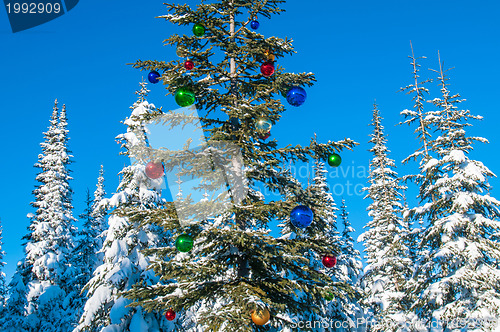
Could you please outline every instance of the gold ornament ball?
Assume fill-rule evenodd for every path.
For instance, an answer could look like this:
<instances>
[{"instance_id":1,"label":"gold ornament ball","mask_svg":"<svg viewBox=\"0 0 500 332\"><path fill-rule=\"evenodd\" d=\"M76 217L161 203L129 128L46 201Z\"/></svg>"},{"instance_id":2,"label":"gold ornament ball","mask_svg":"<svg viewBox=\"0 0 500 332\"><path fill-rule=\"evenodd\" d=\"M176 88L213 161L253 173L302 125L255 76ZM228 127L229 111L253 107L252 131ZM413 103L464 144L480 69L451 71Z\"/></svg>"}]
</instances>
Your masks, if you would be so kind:
<instances>
[{"instance_id":1,"label":"gold ornament ball","mask_svg":"<svg viewBox=\"0 0 500 332\"><path fill-rule=\"evenodd\" d=\"M270 52L270 50L266 50L264 53L265 56L267 60L271 61L275 61L275 55Z\"/></svg>"},{"instance_id":2,"label":"gold ornament ball","mask_svg":"<svg viewBox=\"0 0 500 332\"><path fill-rule=\"evenodd\" d=\"M270 311L269 313L268 309L264 309L265 310L252 311L251 317L254 324L261 326L266 324L269 321L270 317Z\"/></svg>"}]
</instances>

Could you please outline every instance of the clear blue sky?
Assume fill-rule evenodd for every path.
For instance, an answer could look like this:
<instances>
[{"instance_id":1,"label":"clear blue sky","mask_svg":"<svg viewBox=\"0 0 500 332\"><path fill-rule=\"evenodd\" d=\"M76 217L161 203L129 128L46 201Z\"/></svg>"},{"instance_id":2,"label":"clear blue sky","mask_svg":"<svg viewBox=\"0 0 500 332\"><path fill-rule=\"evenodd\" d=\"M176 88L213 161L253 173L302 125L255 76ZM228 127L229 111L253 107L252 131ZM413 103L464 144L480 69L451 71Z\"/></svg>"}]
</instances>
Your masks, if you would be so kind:
<instances>
[{"instance_id":1,"label":"clear blue sky","mask_svg":"<svg viewBox=\"0 0 500 332\"><path fill-rule=\"evenodd\" d=\"M425 0L416 2L400 1L318 1L308 2L291 0L283 7L288 11L270 20L262 18L259 31L267 36L292 37L298 54L279 62L291 72L314 72L319 82L308 90L308 100L302 107L290 109L272 131L281 144L308 144L310 137L316 132L320 141L337 140L348 137L362 143L355 151L343 153L343 167L333 174L330 181L339 203L341 194L346 198L353 224L359 234L368 219L365 209L369 202L353 191L367 183L364 174L370 158L367 142L373 102L376 98L384 118L392 156L398 163L415 149L416 142L411 129L395 125L401 120L398 112L413 105L410 98L402 93L397 93L399 88L411 83L411 70L408 58L411 40L418 55L429 57L422 64L423 76L427 75L427 68L436 68L438 49L447 66L453 66L451 88L467 99L466 107L486 118L475 125L469 133L486 137L492 143L477 147L471 157L482 161L495 173L500 174L498 150L499 138L500 107L497 103L499 68L500 3L496 1L477 1ZM94 189L100 163L105 166L107 191L112 194L118 183L117 174L128 160L118 155L119 147L114 138L125 129L121 122L129 113L129 107L136 99L134 93L144 73L125 65L139 59L176 59L175 50L161 44L170 34L190 32L154 17L166 13L161 1L107 1L83 0L69 13L42 26L14 34L10 30L5 10L0 9L0 34L1 106L0 137L2 144L0 216L2 220L4 249L7 253L5 270L9 280L22 253L21 238L26 232L36 171L33 166L40 151L42 132L46 130L54 99L67 104L71 139L70 147L74 154L73 177L75 215L81 213L86 188ZM168 109L176 106L171 96L166 97L161 85L151 86L150 102ZM398 172L405 173L409 167L399 167ZM500 191L494 188L492 195L500 196ZM491 183L497 188L499 181L495 178ZM198 1L191 0L187 4L195 5Z\"/></svg>"}]
</instances>

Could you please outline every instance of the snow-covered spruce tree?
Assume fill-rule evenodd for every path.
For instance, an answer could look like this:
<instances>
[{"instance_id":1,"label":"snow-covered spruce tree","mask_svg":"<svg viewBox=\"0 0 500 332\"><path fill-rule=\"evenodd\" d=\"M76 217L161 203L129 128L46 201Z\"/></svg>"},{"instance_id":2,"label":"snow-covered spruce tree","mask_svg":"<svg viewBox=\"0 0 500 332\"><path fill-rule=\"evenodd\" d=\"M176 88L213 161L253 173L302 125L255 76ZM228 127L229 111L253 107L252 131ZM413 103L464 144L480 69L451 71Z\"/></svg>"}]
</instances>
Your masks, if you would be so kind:
<instances>
[{"instance_id":1,"label":"snow-covered spruce tree","mask_svg":"<svg viewBox=\"0 0 500 332\"><path fill-rule=\"evenodd\" d=\"M26 331L25 327L26 319L26 297L27 289L22 276L19 272L22 268L22 262L19 262L17 266L16 272L10 282L8 288L9 292L9 296L6 307L2 316L0 316L0 327L2 331L13 332Z\"/></svg>"},{"instance_id":2,"label":"snow-covered spruce tree","mask_svg":"<svg viewBox=\"0 0 500 332\"><path fill-rule=\"evenodd\" d=\"M16 272L10 285L11 289L11 296L8 302L8 308L9 322L3 327L7 331L66 331L71 330L71 322L68 317L69 304L66 300L71 291L71 287L67 282L70 278L73 271L70 260L73 247L72 240L76 232L73 222L71 199L72 191L69 185L70 177L68 167L71 156L67 147L68 136L65 105L59 113L56 100L48 130L44 134L44 140L41 144L42 152L38 157L38 163L34 165L41 170L36 179L39 183L34 191L35 201L30 204L37 209L35 214L29 214L30 219L29 232L23 238L25 242L25 257L18 265Z\"/></svg>"},{"instance_id":3,"label":"snow-covered spruce tree","mask_svg":"<svg viewBox=\"0 0 500 332\"><path fill-rule=\"evenodd\" d=\"M103 239L102 235L106 228L105 225L106 207L100 204L105 195L104 184L104 172L102 164L101 166L97 186L92 198L88 189L85 202L86 206L84 211L79 217L84 222L82 230L79 233L79 238L74 251L74 261L78 270L78 273L72 283L73 286L78 295L71 304L74 309L75 323L77 323L82 314L85 303L87 299L84 289L85 285L89 282L95 269L103 263L103 253L101 252Z\"/></svg>"},{"instance_id":4,"label":"snow-covered spruce tree","mask_svg":"<svg viewBox=\"0 0 500 332\"><path fill-rule=\"evenodd\" d=\"M96 269L92 278L87 284L85 288L88 293L88 297L80 323L74 331L100 331L104 332L135 331L159 331L163 320L162 315L157 313L147 313L140 307L125 307L132 302L121 296L122 292L130 289L133 284L141 282L145 285L155 284L158 280L152 271L147 271L148 263L153 257L145 257L140 251L146 248L153 248L161 245L164 238L162 230L153 224L140 227L140 221L133 220L133 216L144 211L157 208L162 204L158 184L146 178L144 165L138 164L125 167L120 173L122 179L115 194L110 199L101 199L99 204L93 208L93 218L100 218L95 212L104 207L114 208L113 212L108 217L109 228L102 233L106 235L102 250L104 254L103 263ZM136 92L138 99L131 108L133 114L123 122L128 126L127 133L118 136L125 150L124 154L134 158L129 152L133 145L145 140L144 135L136 136L135 131L144 132L142 125L142 117L158 112L153 104L148 103L146 99L148 91L145 83L141 83L141 89ZM98 187L96 198L105 194Z\"/></svg>"},{"instance_id":5,"label":"snow-covered spruce tree","mask_svg":"<svg viewBox=\"0 0 500 332\"><path fill-rule=\"evenodd\" d=\"M447 78L439 60L438 78L442 97L431 100L437 110L434 120L439 136L429 143L434 156L420 166L422 179L419 191L420 205L409 210L408 217L417 220L424 217L428 224L422 235L418 268L409 292L418 295L416 302L412 305L411 309L423 323L437 325L439 330L457 330L492 331L498 322L500 315L500 271L496 263L500 257L500 250L498 244L492 237L499 230L500 202L489 195L490 188L487 179L495 175L479 161L470 159L468 155L472 152L474 142L488 142L483 137L466 137L466 128L471 125L471 120L479 120L483 117L472 115L469 110L460 109L461 100L459 94L451 94L448 88Z\"/></svg>"},{"instance_id":6,"label":"snow-covered spruce tree","mask_svg":"<svg viewBox=\"0 0 500 332\"><path fill-rule=\"evenodd\" d=\"M345 300L337 302L337 306L346 313L347 319L342 320L349 322L348 328L343 329L347 331L358 331L359 329L358 318L363 318L363 310L360 301L362 290L360 287L360 279L362 271L362 264L359 250L354 248L354 240L351 235L355 231L350 222L346 205L345 200L342 198L340 210L340 217L343 227L341 235L341 253L338 258L337 268L344 281L350 285L354 291L354 296L346 296Z\"/></svg>"},{"instance_id":7,"label":"snow-covered spruce tree","mask_svg":"<svg viewBox=\"0 0 500 332\"><path fill-rule=\"evenodd\" d=\"M2 228L0 223L0 317L3 317L6 304L7 296L8 295L6 282L5 278L5 274L2 270L3 266L5 265L4 258L5 253L2 249ZM1 321L0 323L0 328L1 326Z\"/></svg>"},{"instance_id":8,"label":"snow-covered spruce tree","mask_svg":"<svg viewBox=\"0 0 500 332\"><path fill-rule=\"evenodd\" d=\"M306 256L311 250L322 255L332 248L331 241L323 236L321 216L316 215L312 224L305 229L291 228L301 236L288 239L271 237L269 223L276 221L288 221L291 210L298 205L316 206L310 193L284 167L290 160L306 162L310 159L326 160L330 154L356 145L351 139L323 144L312 140L309 146L278 147L277 140L265 140L265 120L277 126L285 108L279 98L281 93L286 94L292 86L311 86L314 80L313 74L291 74L271 61L294 53L291 41L273 37L266 37L249 27L255 17L270 17L281 12L279 0L240 1L236 0L220 0L209 3L203 2L195 8L185 5L167 4L171 13L162 17L176 25L193 27L196 23L195 35L174 35L166 40L166 44L176 46L179 55L188 57L193 63L185 64L185 59L169 61L137 61L134 66L141 69L158 71L169 94L177 94L179 105L190 106L191 91L196 97L195 107L203 114L200 118L209 150L217 154L221 151L211 147L220 142L236 145L242 154L243 165L234 164L234 171L242 165L244 177L249 187L248 195L225 211L221 211L212 218L200 218L194 223L186 225L177 220L167 220L162 210L152 211L158 215L149 219L163 226L175 236L185 233L195 237L194 248L188 253L180 253L172 246L144 251L156 255L164 261L153 261L151 268L168 283L147 287L140 284L126 295L150 313L164 313L170 309L177 311L180 323L186 318L186 311L201 306L195 317L198 331L262 331L292 327L293 323L287 317L306 318L321 311L324 290L332 284L331 278L320 269L313 268ZM155 151L155 158L163 161L166 172L170 172L182 162L187 175L201 175L202 180L209 180L212 173L204 170L195 160L207 151L199 153L186 149L175 155L168 151ZM252 323L251 311L270 310L272 318L267 326L257 326ZM277 194L277 200L267 199L261 191ZM193 202L193 209L200 207L207 202Z\"/></svg>"},{"instance_id":9,"label":"snow-covered spruce tree","mask_svg":"<svg viewBox=\"0 0 500 332\"><path fill-rule=\"evenodd\" d=\"M373 200L368 209L368 214L372 219L363 227L368 229L357 239L364 242L367 265L364 271L363 281L365 295L363 300L369 311L370 321L373 317L372 331L386 331L397 328L397 322L403 317L400 317L405 304L404 295L406 280L411 274L411 267L413 263L409 259L409 250L404 241L407 230L407 226L402 219L401 191L405 188L400 184L395 168L394 160L389 158L389 151L386 146L387 140L382 123L382 117L375 103L373 111L373 119L371 125L373 129L370 142L373 146L369 151L374 155L370 164L369 187L365 188L367 198Z\"/></svg>"}]
</instances>

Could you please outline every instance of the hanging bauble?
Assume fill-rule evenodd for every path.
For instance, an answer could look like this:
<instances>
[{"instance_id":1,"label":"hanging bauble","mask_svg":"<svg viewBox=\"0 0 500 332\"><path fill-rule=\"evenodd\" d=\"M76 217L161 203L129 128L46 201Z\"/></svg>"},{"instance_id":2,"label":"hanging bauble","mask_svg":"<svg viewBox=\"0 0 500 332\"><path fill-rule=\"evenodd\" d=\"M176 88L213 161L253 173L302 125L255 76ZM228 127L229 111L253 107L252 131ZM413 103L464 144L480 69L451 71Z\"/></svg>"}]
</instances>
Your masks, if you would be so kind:
<instances>
[{"instance_id":1,"label":"hanging bauble","mask_svg":"<svg viewBox=\"0 0 500 332\"><path fill-rule=\"evenodd\" d=\"M324 296L325 300L330 301L332 301L334 298L334 296L332 292L328 291L324 294L323 298Z\"/></svg>"},{"instance_id":2,"label":"hanging bauble","mask_svg":"<svg viewBox=\"0 0 500 332\"><path fill-rule=\"evenodd\" d=\"M301 106L305 101L307 97L307 93L306 92L302 87L296 86L291 88L288 92L286 97L289 104L296 107Z\"/></svg>"},{"instance_id":3,"label":"hanging bauble","mask_svg":"<svg viewBox=\"0 0 500 332\"><path fill-rule=\"evenodd\" d=\"M156 71L152 71L148 74L148 78L149 82L155 84L159 82L159 78L162 76Z\"/></svg>"},{"instance_id":4,"label":"hanging bauble","mask_svg":"<svg viewBox=\"0 0 500 332\"><path fill-rule=\"evenodd\" d=\"M308 207L303 205L299 205L294 208L291 212L290 217L291 222L295 227L300 228L305 228L309 226L312 222L313 220L313 211Z\"/></svg>"},{"instance_id":5,"label":"hanging bauble","mask_svg":"<svg viewBox=\"0 0 500 332\"><path fill-rule=\"evenodd\" d=\"M151 179L157 179L163 176L164 174L164 167L162 163L160 162L150 162L146 165L145 170L145 172L147 176Z\"/></svg>"},{"instance_id":6,"label":"hanging bauble","mask_svg":"<svg viewBox=\"0 0 500 332\"><path fill-rule=\"evenodd\" d=\"M256 30L259 28L260 24L257 20L252 20L250 23L250 25L251 29Z\"/></svg>"},{"instance_id":7,"label":"hanging bauble","mask_svg":"<svg viewBox=\"0 0 500 332\"><path fill-rule=\"evenodd\" d=\"M192 30L194 35L198 37L202 37L205 33L205 27L202 25L198 23L193 26L193 30Z\"/></svg>"},{"instance_id":8,"label":"hanging bauble","mask_svg":"<svg viewBox=\"0 0 500 332\"><path fill-rule=\"evenodd\" d=\"M175 99L177 104L182 107L186 107L190 106L195 103L196 100L194 92L189 88L187 87L182 87L177 90L175 94Z\"/></svg>"},{"instance_id":9,"label":"hanging bauble","mask_svg":"<svg viewBox=\"0 0 500 332\"><path fill-rule=\"evenodd\" d=\"M256 128L260 131L264 133L268 132L271 130L272 126L272 122L266 119L259 119L256 124Z\"/></svg>"},{"instance_id":10,"label":"hanging bauble","mask_svg":"<svg viewBox=\"0 0 500 332\"><path fill-rule=\"evenodd\" d=\"M175 245L177 249L181 252L189 252L193 247L194 241L192 237L190 235L186 234L182 234L177 237L177 238L175 242Z\"/></svg>"},{"instance_id":11,"label":"hanging bauble","mask_svg":"<svg viewBox=\"0 0 500 332\"><path fill-rule=\"evenodd\" d=\"M275 60L275 55L271 53L271 51L270 50L266 50L264 53L264 55L266 59L266 60L273 61Z\"/></svg>"},{"instance_id":12,"label":"hanging bauble","mask_svg":"<svg viewBox=\"0 0 500 332\"><path fill-rule=\"evenodd\" d=\"M270 313L267 308L265 308L262 310L252 311L251 316L252 320L255 324L260 326L264 325L269 321L270 317Z\"/></svg>"},{"instance_id":13,"label":"hanging bauble","mask_svg":"<svg viewBox=\"0 0 500 332\"><path fill-rule=\"evenodd\" d=\"M231 117L229 120L229 123L231 127L231 130L235 131L240 129L240 126L239 119L235 117Z\"/></svg>"},{"instance_id":14,"label":"hanging bauble","mask_svg":"<svg viewBox=\"0 0 500 332\"><path fill-rule=\"evenodd\" d=\"M259 138L263 140L265 140L271 136L271 132L270 131L264 134L265 135L260 135Z\"/></svg>"},{"instance_id":15,"label":"hanging bauble","mask_svg":"<svg viewBox=\"0 0 500 332\"><path fill-rule=\"evenodd\" d=\"M265 61L261 66L261 72L263 76L268 77L272 76L275 71L274 63L270 61Z\"/></svg>"},{"instance_id":16,"label":"hanging bauble","mask_svg":"<svg viewBox=\"0 0 500 332\"><path fill-rule=\"evenodd\" d=\"M176 50L176 52L177 56L182 57L186 57L188 53L187 49L186 48L182 46L178 46Z\"/></svg>"},{"instance_id":17,"label":"hanging bauble","mask_svg":"<svg viewBox=\"0 0 500 332\"><path fill-rule=\"evenodd\" d=\"M341 156L335 153L331 154L330 154L328 158L328 164L333 167L338 167L341 163L342 159Z\"/></svg>"},{"instance_id":18,"label":"hanging bauble","mask_svg":"<svg viewBox=\"0 0 500 332\"><path fill-rule=\"evenodd\" d=\"M327 268L332 268L336 265L337 261L337 258L334 256L325 255L322 259L322 261L323 265Z\"/></svg>"},{"instance_id":19,"label":"hanging bauble","mask_svg":"<svg viewBox=\"0 0 500 332\"><path fill-rule=\"evenodd\" d=\"M169 321L173 321L175 319L176 315L175 311L174 311L171 309L169 309L165 314L166 319Z\"/></svg>"},{"instance_id":20,"label":"hanging bauble","mask_svg":"<svg viewBox=\"0 0 500 332\"><path fill-rule=\"evenodd\" d=\"M194 67L194 62L190 60L186 60L184 64L184 68L187 70L192 70Z\"/></svg>"}]
</instances>

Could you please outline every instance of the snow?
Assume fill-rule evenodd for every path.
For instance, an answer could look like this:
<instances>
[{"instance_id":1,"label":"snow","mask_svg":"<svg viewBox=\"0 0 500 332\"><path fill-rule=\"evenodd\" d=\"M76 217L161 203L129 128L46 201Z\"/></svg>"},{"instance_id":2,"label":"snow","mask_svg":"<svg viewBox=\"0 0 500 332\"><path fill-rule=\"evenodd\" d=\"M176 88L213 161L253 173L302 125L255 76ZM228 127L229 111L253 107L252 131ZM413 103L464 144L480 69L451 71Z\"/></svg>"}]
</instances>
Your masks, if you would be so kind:
<instances>
[{"instance_id":1,"label":"snow","mask_svg":"<svg viewBox=\"0 0 500 332\"><path fill-rule=\"evenodd\" d=\"M464 164L460 166L464 173L464 176L479 182L485 182L485 177L484 177L482 169L471 162L464 162Z\"/></svg>"},{"instance_id":2,"label":"snow","mask_svg":"<svg viewBox=\"0 0 500 332\"><path fill-rule=\"evenodd\" d=\"M84 321L84 325L91 325L91 319L95 316L96 312L100 309L101 305L106 302L106 301L111 295L111 290L106 285L101 285L94 291L91 297L92 301L87 301L85 305L85 312L87 312L87 316L86 316Z\"/></svg>"},{"instance_id":3,"label":"snow","mask_svg":"<svg viewBox=\"0 0 500 332\"><path fill-rule=\"evenodd\" d=\"M129 312L133 309L125 307L132 302L131 301L125 298L121 297L116 300L111 309L109 315L112 324L115 324L119 325L124 317L129 314ZM144 331L142 330L136 330L139 331ZM132 331L134 331L133 328Z\"/></svg>"},{"instance_id":4,"label":"snow","mask_svg":"<svg viewBox=\"0 0 500 332\"><path fill-rule=\"evenodd\" d=\"M172 22L176 22L187 18L191 15L188 13L181 15L174 14L170 14L159 16L159 18L164 18Z\"/></svg>"},{"instance_id":5,"label":"snow","mask_svg":"<svg viewBox=\"0 0 500 332\"><path fill-rule=\"evenodd\" d=\"M136 332L149 331L149 327L147 322L146 321L143 317L141 308L137 309L137 313L133 316L129 326L130 332Z\"/></svg>"},{"instance_id":6,"label":"snow","mask_svg":"<svg viewBox=\"0 0 500 332\"><path fill-rule=\"evenodd\" d=\"M424 172L430 169L431 168L435 167L438 163L438 160L434 158L431 159L426 163L422 169L423 172L424 170Z\"/></svg>"}]
</instances>

